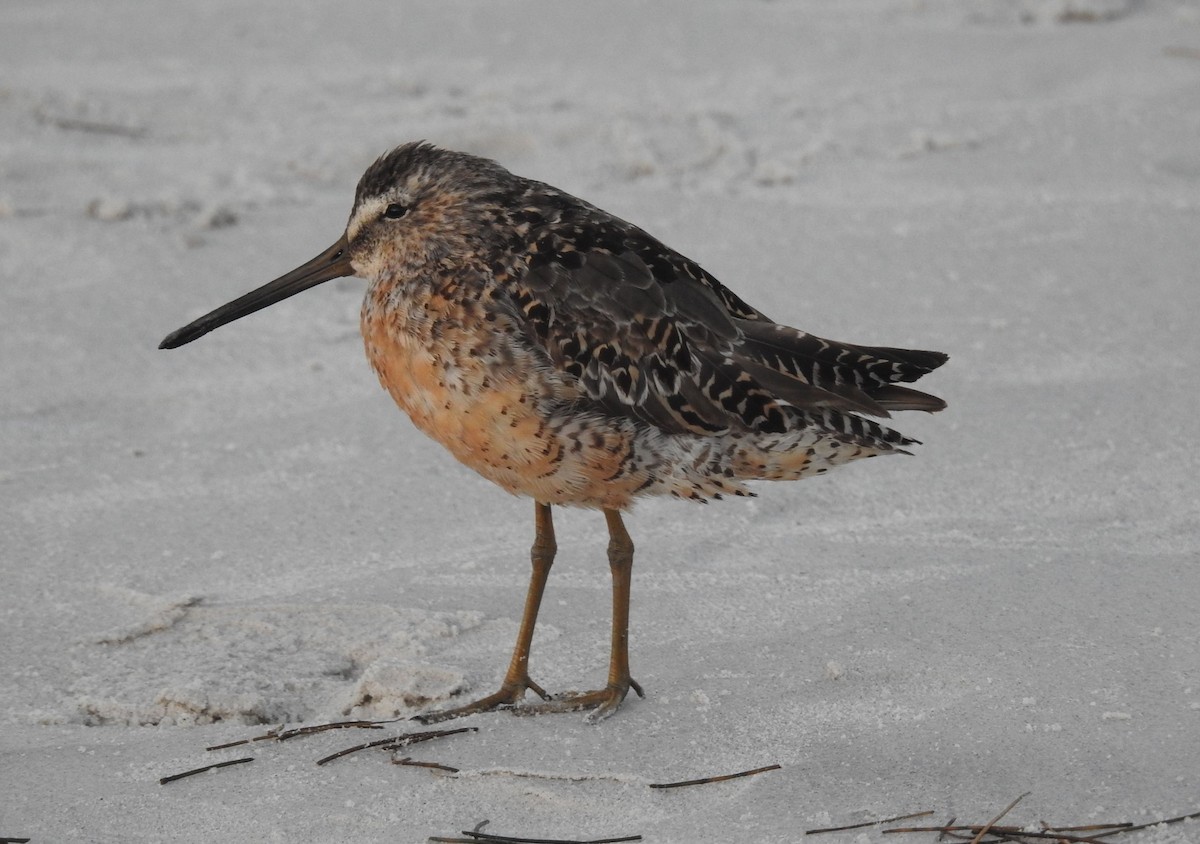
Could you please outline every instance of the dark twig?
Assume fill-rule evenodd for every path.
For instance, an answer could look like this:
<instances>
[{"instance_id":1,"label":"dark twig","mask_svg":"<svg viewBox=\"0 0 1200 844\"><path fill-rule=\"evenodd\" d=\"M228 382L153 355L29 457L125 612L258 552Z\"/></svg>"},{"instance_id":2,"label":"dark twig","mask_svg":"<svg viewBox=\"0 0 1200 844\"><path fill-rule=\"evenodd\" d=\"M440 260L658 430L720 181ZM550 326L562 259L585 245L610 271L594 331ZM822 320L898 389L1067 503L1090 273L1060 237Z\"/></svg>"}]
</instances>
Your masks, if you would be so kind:
<instances>
[{"instance_id":1,"label":"dark twig","mask_svg":"<svg viewBox=\"0 0 1200 844\"><path fill-rule=\"evenodd\" d=\"M398 765L428 768L453 773L458 773L461 769L433 762L421 761L415 761L408 757L398 759L393 758L392 763Z\"/></svg>"},{"instance_id":2,"label":"dark twig","mask_svg":"<svg viewBox=\"0 0 1200 844\"><path fill-rule=\"evenodd\" d=\"M478 732L478 727L467 727L448 730L420 732L402 735L380 745L383 750L397 750L402 749L410 745L446 736L467 732Z\"/></svg>"},{"instance_id":3,"label":"dark twig","mask_svg":"<svg viewBox=\"0 0 1200 844\"><path fill-rule=\"evenodd\" d=\"M473 838L457 838L435 837L431 837L426 840L429 842L443 842L446 844L475 844L479 839ZM487 818L476 824L473 832L478 833L490 822Z\"/></svg>"},{"instance_id":4,"label":"dark twig","mask_svg":"<svg viewBox=\"0 0 1200 844\"><path fill-rule=\"evenodd\" d=\"M392 738L387 738L346 748L317 760L316 764L320 766L347 755L364 750L387 745L395 740Z\"/></svg>"},{"instance_id":5,"label":"dark twig","mask_svg":"<svg viewBox=\"0 0 1200 844\"><path fill-rule=\"evenodd\" d=\"M953 825L953 820L941 827L913 827L882 830L884 834L934 832L958 840L975 842L980 834L997 836L992 839L979 840L983 844L987 841L1053 841L1068 844L1107 844L1101 839L1134 830L1147 828L1160 823L1178 822L1189 818L1200 817L1200 813L1136 826L1128 823L1110 824L1098 824L1068 827L1045 827L1042 831L1027 830L1020 827L1006 826ZM1069 834L1073 832L1094 832L1095 836L1084 836Z\"/></svg>"},{"instance_id":6,"label":"dark twig","mask_svg":"<svg viewBox=\"0 0 1200 844\"><path fill-rule=\"evenodd\" d=\"M547 839L505 836L477 831L469 831L463 830L462 834L469 837L465 840L476 842L497 842L501 844L615 844L621 842L642 841L642 835L625 836L621 837L583 840L579 839Z\"/></svg>"},{"instance_id":7,"label":"dark twig","mask_svg":"<svg viewBox=\"0 0 1200 844\"><path fill-rule=\"evenodd\" d=\"M979 844L983 839L989 830L1014 808L1029 792L1025 792L1018 796L980 830L970 844Z\"/></svg>"},{"instance_id":8,"label":"dark twig","mask_svg":"<svg viewBox=\"0 0 1200 844\"><path fill-rule=\"evenodd\" d=\"M205 748L206 751L216 751L257 742L277 739L279 735L283 730L283 724L270 730L264 734L250 738L238 740Z\"/></svg>"},{"instance_id":9,"label":"dark twig","mask_svg":"<svg viewBox=\"0 0 1200 844\"><path fill-rule=\"evenodd\" d=\"M755 769L731 774L670 783L650 783L649 788L665 789L719 782L753 775L782 768L779 763Z\"/></svg>"},{"instance_id":10,"label":"dark twig","mask_svg":"<svg viewBox=\"0 0 1200 844\"><path fill-rule=\"evenodd\" d=\"M845 831L867 827L891 823L926 816L933 814L933 810L928 810L875 821L870 821L844 826L806 830L804 834L809 835L833 832Z\"/></svg>"},{"instance_id":11,"label":"dark twig","mask_svg":"<svg viewBox=\"0 0 1200 844\"><path fill-rule=\"evenodd\" d=\"M998 842L1001 844L1027 844L1027 839L1018 837L1014 834L998 831L1003 828L994 828L988 832L993 837L986 837L980 840L980 844L988 844L988 842ZM972 843L976 840L972 838ZM1023 835L1022 832L1017 834Z\"/></svg>"},{"instance_id":12,"label":"dark twig","mask_svg":"<svg viewBox=\"0 0 1200 844\"><path fill-rule=\"evenodd\" d=\"M463 830L461 834L469 837L465 838L454 838L432 837L427 840L431 842L445 842L445 844L478 844L478 842L494 842L505 844L618 844L622 842L641 841L643 836L639 835L611 838L583 840L577 839L547 839L506 836L483 832L482 828L488 824L488 820L483 820L475 826L474 830Z\"/></svg>"},{"instance_id":13,"label":"dark twig","mask_svg":"<svg viewBox=\"0 0 1200 844\"><path fill-rule=\"evenodd\" d=\"M449 730L441 730L418 732L401 735L349 747L318 760L316 764L321 765L350 754L372 748L382 748L388 750L400 749L412 744L451 735L468 732L478 732L478 727L466 727Z\"/></svg>"},{"instance_id":14,"label":"dark twig","mask_svg":"<svg viewBox=\"0 0 1200 844\"><path fill-rule=\"evenodd\" d=\"M949 825L943 826L897 828L882 830L883 834L936 832L944 836L966 841L974 841L980 833L996 835L1002 839L1014 837L1069 842L1073 844L1086 844L1099 841L1099 836L1088 837L1072 836L1063 831L1050 830L1039 832L1011 826L996 826L964 825L954 826ZM1112 835L1114 832L1106 832L1101 835ZM1116 832L1128 831L1119 828Z\"/></svg>"},{"instance_id":15,"label":"dark twig","mask_svg":"<svg viewBox=\"0 0 1200 844\"><path fill-rule=\"evenodd\" d=\"M233 760L230 760L209 765L185 772L164 777L160 779L160 785L164 785L177 780L199 774L211 770L236 765L242 764L254 761L254 757L246 757Z\"/></svg>"},{"instance_id":16,"label":"dark twig","mask_svg":"<svg viewBox=\"0 0 1200 844\"><path fill-rule=\"evenodd\" d=\"M1134 826L1128 826L1109 832L1105 832L1094 837L1099 838L1132 831L1144 829L1159 825L1166 825L1178 823L1188 820L1196 819L1200 819L1200 812L1196 812L1167 819L1156 821Z\"/></svg>"},{"instance_id":17,"label":"dark twig","mask_svg":"<svg viewBox=\"0 0 1200 844\"><path fill-rule=\"evenodd\" d=\"M1105 844L1100 839L1093 837L1085 837L1069 835L1063 832L1051 831L1036 832L1014 827L995 827L991 830L992 834L1001 835L1006 840L1022 842L1031 840L1050 840L1067 844Z\"/></svg>"},{"instance_id":18,"label":"dark twig","mask_svg":"<svg viewBox=\"0 0 1200 844\"><path fill-rule=\"evenodd\" d=\"M276 738L280 741L285 741L294 737L310 735L330 730L345 729L367 729L376 730L383 729L383 724L392 723L400 719L393 719L386 721L369 721L363 720L340 722L336 722L297 728L281 732Z\"/></svg>"},{"instance_id":19,"label":"dark twig","mask_svg":"<svg viewBox=\"0 0 1200 844\"><path fill-rule=\"evenodd\" d=\"M206 748L209 751L220 750L255 742L271 740L284 741L296 737L310 735L330 730L355 728L362 729L382 729L384 724L393 723L401 719L391 719L380 721L371 721L363 720L328 723L284 730L282 725L258 736Z\"/></svg>"}]
</instances>

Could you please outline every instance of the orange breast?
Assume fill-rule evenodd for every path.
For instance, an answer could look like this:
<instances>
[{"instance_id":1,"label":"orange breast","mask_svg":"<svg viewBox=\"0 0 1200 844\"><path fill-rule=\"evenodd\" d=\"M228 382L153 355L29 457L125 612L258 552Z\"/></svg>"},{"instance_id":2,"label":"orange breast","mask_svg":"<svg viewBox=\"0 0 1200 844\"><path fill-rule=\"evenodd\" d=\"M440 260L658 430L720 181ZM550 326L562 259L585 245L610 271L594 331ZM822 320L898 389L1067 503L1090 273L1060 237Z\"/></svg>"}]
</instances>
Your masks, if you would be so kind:
<instances>
[{"instance_id":1,"label":"orange breast","mask_svg":"<svg viewBox=\"0 0 1200 844\"><path fill-rule=\"evenodd\" d=\"M367 355L384 388L422 431L447 448L458 460L511 493L530 496L543 503L622 508L630 502L635 480L621 475L633 438L633 430L597 416L561 415L578 395L571 383L540 356L514 339L521 328L500 315L487 319L479 301L457 301L434 294L400 301L372 289L363 305L362 328Z\"/></svg>"}]
</instances>

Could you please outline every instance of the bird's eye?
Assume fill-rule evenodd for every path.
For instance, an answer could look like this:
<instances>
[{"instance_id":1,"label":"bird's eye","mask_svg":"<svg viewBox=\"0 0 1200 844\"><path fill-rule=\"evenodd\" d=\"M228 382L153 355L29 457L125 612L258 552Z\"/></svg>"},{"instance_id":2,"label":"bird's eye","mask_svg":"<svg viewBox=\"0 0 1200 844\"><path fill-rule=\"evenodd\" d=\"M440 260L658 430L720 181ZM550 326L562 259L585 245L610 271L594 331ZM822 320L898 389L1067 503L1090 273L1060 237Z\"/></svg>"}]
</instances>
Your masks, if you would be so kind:
<instances>
[{"instance_id":1,"label":"bird's eye","mask_svg":"<svg viewBox=\"0 0 1200 844\"><path fill-rule=\"evenodd\" d=\"M389 219L399 219L403 217L407 214L409 209L405 206L397 203L391 203L385 210L383 216Z\"/></svg>"}]
</instances>

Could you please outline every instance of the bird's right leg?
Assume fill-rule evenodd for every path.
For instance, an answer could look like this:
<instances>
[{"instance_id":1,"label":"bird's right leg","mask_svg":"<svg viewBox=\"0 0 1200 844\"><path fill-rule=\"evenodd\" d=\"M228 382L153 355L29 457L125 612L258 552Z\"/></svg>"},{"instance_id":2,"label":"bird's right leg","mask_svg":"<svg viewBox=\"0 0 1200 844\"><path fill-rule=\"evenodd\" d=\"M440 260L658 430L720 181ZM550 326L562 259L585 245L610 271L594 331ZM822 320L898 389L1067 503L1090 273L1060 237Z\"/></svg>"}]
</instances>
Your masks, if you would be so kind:
<instances>
[{"instance_id":1,"label":"bird's right leg","mask_svg":"<svg viewBox=\"0 0 1200 844\"><path fill-rule=\"evenodd\" d=\"M549 695L528 676L528 662L531 644L542 597L557 549L550 505L536 502L535 517L535 539L531 551L532 572L519 631L511 660L500 689L494 693L460 707L416 716L414 720L427 724L435 723L520 703L527 689L533 691L544 700L549 700Z\"/></svg>"}]
</instances>

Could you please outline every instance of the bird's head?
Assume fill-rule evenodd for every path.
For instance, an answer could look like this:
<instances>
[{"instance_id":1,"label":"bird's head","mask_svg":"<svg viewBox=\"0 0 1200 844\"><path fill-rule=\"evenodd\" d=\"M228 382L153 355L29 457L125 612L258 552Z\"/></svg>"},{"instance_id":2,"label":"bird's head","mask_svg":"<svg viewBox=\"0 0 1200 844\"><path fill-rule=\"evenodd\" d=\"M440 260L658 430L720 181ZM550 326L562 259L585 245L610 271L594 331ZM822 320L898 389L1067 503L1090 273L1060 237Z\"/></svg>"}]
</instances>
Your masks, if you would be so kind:
<instances>
[{"instance_id":1,"label":"bird's head","mask_svg":"<svg viewBox=\"0 0 1200 844\"><path fill-rule=\"evenodd\" d=\"M423 142L414 142L400 146L381 157L368 168L358 183L355 200L345 232L333 245L309 261L274 280L218 308L165 337L158 348L169 349L180 347L215 329L327 281L350 275L373 280L393 274L403 277L434 269L451 255L484 254L485 243L494 232L515 177L492 161L461 153L444 150Z\"/></svg>"}]
</instances>

